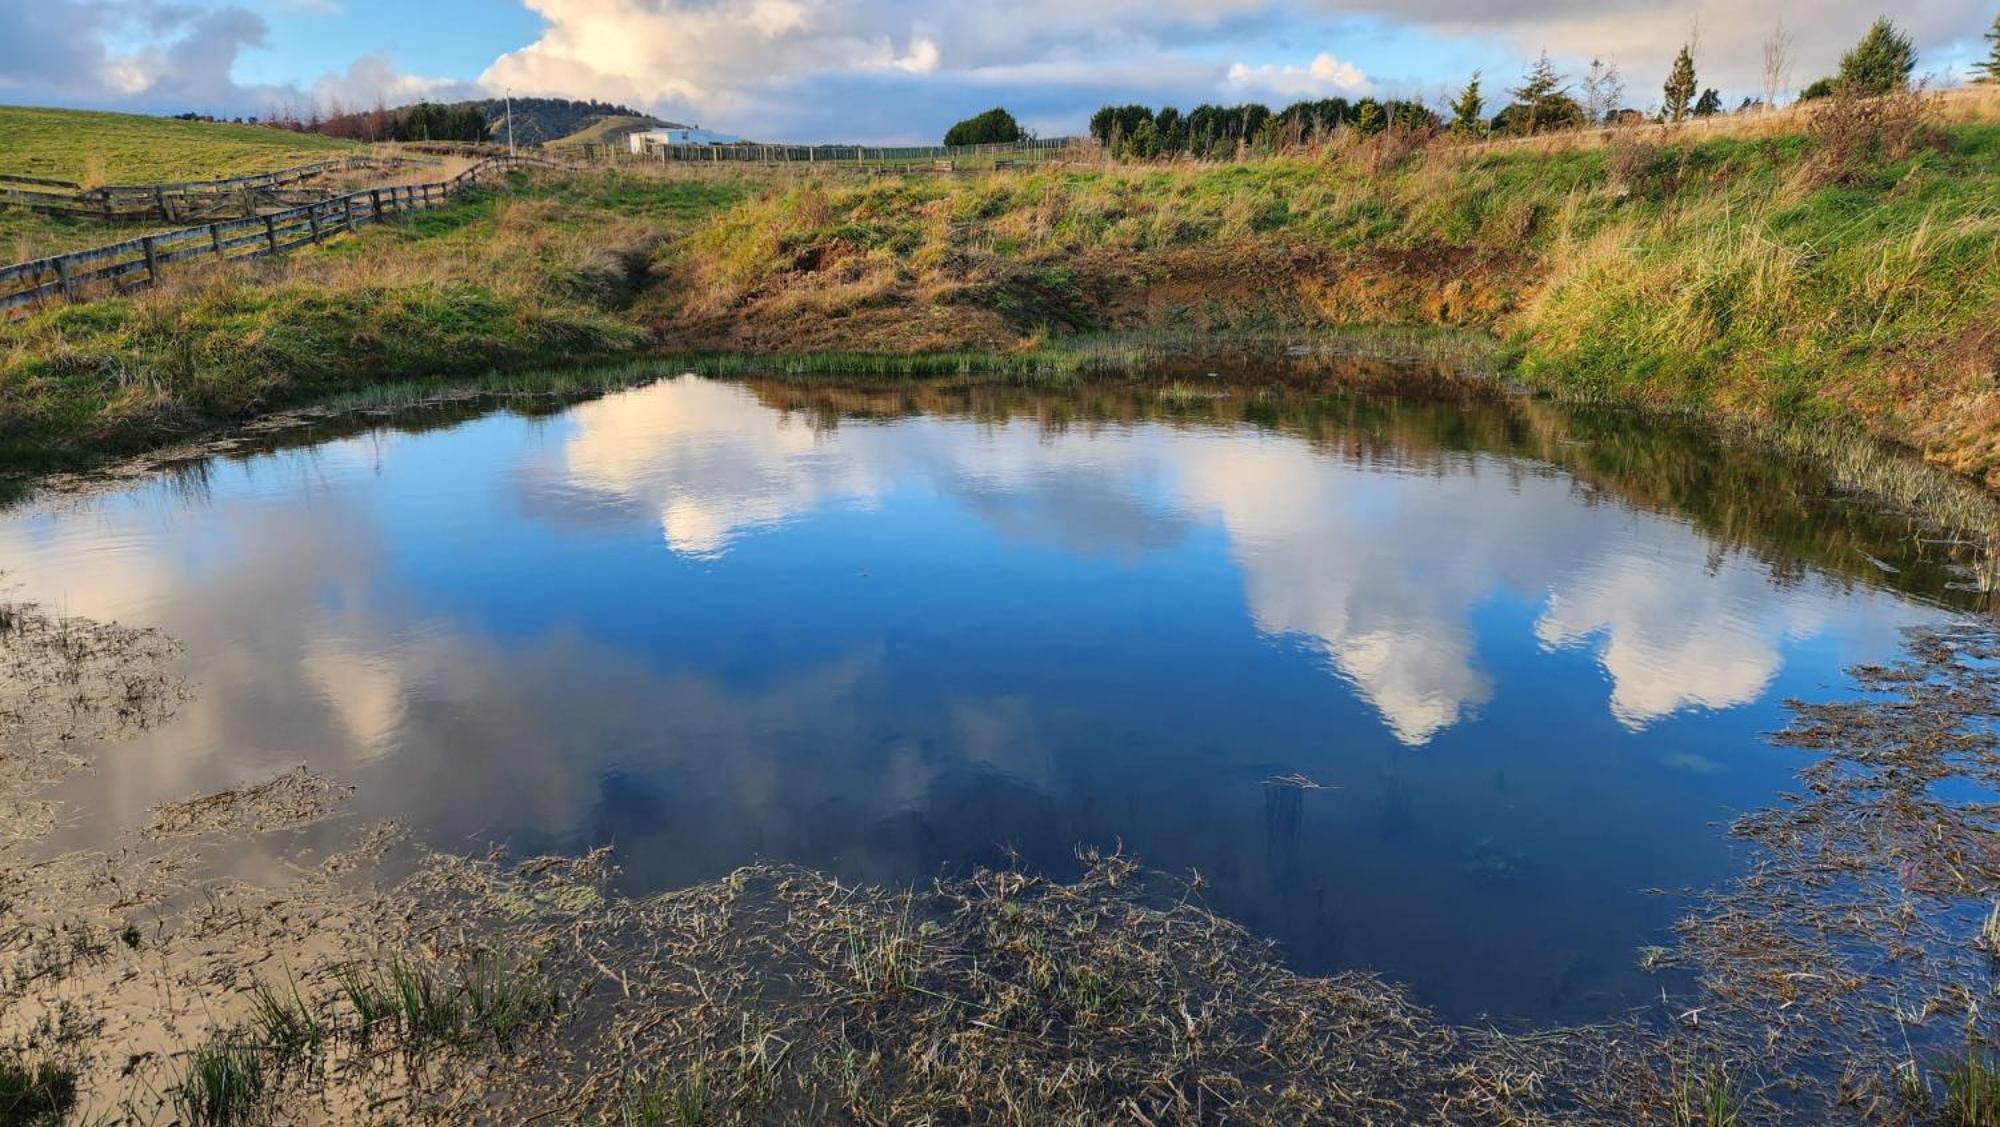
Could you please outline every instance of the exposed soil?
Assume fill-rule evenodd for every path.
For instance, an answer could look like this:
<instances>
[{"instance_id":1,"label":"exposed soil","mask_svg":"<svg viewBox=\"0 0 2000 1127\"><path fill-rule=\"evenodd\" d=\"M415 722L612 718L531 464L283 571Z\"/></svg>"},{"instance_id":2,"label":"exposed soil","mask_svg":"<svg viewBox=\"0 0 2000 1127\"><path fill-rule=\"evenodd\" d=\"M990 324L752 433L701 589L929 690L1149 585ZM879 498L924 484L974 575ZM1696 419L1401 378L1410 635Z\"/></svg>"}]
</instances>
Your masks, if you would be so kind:
<instances>
[{"instance_id":1,"label":"exposed soil","mask_svg":"<svg viewBox=\"0 0 2000 1127\"><path fill-rule=\"evenodd\" d=\"M863 352L897 354L949 351L1010 351L1062 333L1143 331L1260 332L1355 324L1407 324L1492 327L1526 288L1524 263L1467 248L1435 247L1336 254L1315 248L1213 243L1158 251L1093 249L1051 271L995 259L952 263L920 278L891 259L828 248L789 270L774 273L738 301L719 311L675 304L648 316L650 326L668 348L758 353ZM668 293L689 286L685 276L665 284Z\"/></svg>"}]
</instances>

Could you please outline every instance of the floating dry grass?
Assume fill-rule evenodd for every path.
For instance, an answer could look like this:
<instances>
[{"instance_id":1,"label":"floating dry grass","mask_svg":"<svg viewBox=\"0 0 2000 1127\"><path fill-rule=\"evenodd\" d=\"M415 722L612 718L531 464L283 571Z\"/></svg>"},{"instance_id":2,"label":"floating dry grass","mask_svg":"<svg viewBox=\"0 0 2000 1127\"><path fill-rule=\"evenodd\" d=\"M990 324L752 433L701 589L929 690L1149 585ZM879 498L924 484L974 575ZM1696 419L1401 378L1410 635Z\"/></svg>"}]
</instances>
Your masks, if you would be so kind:
<instances>
[{"instance_id":1,"label":"floating dry grass","mask_svg":"<svg viewBox=\"0 0 2000 1127\"><path fill-rule=\"evenodd\" d=\"M152 817L144 832L154 839L180 838L223 833L255 833L304 825L325 818L339 808L352 794L354 788L335 783L303 765L268 781L162 804L154 808Z\"/></svg>"}]
</instances>

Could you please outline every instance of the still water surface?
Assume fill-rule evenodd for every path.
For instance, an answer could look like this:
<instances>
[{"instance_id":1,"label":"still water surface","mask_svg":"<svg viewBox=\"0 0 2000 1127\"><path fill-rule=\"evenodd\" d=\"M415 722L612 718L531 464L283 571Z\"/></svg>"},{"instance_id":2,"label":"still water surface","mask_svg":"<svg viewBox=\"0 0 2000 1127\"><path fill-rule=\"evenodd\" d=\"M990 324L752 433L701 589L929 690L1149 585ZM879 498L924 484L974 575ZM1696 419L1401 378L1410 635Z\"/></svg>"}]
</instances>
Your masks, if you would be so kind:
<instances>
[{"instance_id":1,"label":"still water surface","mask_svg":"<svg viewBox=\"0 0 2000 1127\"><path fill-rule=\"evenodd\" d=\"M1217 908L1276 940L1302 970L1381 970L1454 1018L1589 1020L1658 995L1634 964L1639 946L1666 942L1685 893L1723 881L1744 862L1724 825L1790 786L1802 755L1766 744L1786 698L1840 693L1844 666L1894 655L1901 629L1948 614L1951 573L1900 522L1839 498L1809 474L1690 435L1567 416L1545 405L1276 388L818 389L684 377L532 416L456 406L295 438L251 456L198 463L118 493L0 514L0 561L17 593L75 613L159 626L183 642L198 694L171 724L115 749L66 790L80 833L140 821L148 805L309 765L356 786L358 814L400 818L438 847L566 851L615 842L631 892L681 887L762 856L897 883L1007 860L1062 876L1077 845L1122 846L1160 868L1201 871ZM1323 789L1273 785L1298 774Z\"/></svg>"}]
</instances>

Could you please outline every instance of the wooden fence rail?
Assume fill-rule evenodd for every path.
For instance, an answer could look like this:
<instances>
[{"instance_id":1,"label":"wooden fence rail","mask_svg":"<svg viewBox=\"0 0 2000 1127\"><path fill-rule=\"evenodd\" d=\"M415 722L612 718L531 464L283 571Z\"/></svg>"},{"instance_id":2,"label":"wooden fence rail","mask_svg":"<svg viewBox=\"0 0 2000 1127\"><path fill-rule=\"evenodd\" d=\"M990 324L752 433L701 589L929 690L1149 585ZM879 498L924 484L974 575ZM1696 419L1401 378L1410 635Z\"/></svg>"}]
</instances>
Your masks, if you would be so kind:
<instances>
[{"instance_id":1,"label":"wooden fence rail","mask_svg":"<svg viewBox=\"0 0 2000 1127\"><path fill-rule=\"evenodd\" d=\"M199 258L234 259L281 253L399 214L435 207L455 198L492 173L548 164L534 157L488 157L448 181L365 189L277 212L220 221L0 268L0 313L17 313L56 299L80 300L105 291L120 292L156 283L169 265Z\"/></svg>"},{"instance_id":2,"label":"wooden fence rail","mask_svg":"<svg viewBox=\"0 0 2000 1127\"><path fill-rule=\"evenodd\" d=\"M398 167L415 162L406 158L369 156L327 160L266 173L217 180L112 186L82 189L66 182L0 174L0 203L48 213L94 218L107 221L156 220L171 221L229 211L248 216L275 190L334 172ZM12 187L8 184L31 184L32 188ZM49 188L68 188L72 190L50 192Z\"/></svg>"}]
</instances>

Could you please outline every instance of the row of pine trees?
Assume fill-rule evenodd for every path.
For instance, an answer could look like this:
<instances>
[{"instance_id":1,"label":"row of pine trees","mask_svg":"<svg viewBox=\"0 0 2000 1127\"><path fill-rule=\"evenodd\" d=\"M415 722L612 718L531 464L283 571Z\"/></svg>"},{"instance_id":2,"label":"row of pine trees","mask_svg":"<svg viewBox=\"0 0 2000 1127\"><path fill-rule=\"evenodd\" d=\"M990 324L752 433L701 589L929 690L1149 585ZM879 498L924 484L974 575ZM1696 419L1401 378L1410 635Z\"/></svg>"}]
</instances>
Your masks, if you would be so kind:
<instances>
[{"instance_id":1,"label":"row of pine trees","mask_svg":"<svg viewBox=\"0 0 2000 1127\"><path fill-rule=\"evenodd\" d=\"M1725 112L1721 91L1700 84L1694 43L1683 43L1671 66L1658 112L1649 116L1627 105L1626 87L1616 67L1597 60L1575 84L1543 54L1508 94L1509 101L1494 113L1477 72L1451 102L1444 116L1414 101L1334 98L1294 104L1278 112L1256 103L1233 106L1202 105L1186 115L1175 107L1105 106L1092 117L1090 135L1119 155L1140 159L1184 155L1200 158L1230 154L1242 148L1276 149L1341 128L1368 134L1394 128L1423 132L1446 130L1460 137L1523 136L1556 130L1649 120L1675 123ZM1798 97L1807 101L1844 92L1871 97L1909 88L1918 63L1914 43L1891 20L1879 18L1841 61L1838 73L1807 84ZM1763 45L1764 85L1761 97L1744 97L1737 107L1738 113L1772 105L1790 87L1791 36L1781 22ZM1985 36L1990 45L1988 57L1974 66L1978 82L2000 82L2000 15Z\"/></svg>"}]
</instances>

